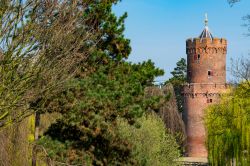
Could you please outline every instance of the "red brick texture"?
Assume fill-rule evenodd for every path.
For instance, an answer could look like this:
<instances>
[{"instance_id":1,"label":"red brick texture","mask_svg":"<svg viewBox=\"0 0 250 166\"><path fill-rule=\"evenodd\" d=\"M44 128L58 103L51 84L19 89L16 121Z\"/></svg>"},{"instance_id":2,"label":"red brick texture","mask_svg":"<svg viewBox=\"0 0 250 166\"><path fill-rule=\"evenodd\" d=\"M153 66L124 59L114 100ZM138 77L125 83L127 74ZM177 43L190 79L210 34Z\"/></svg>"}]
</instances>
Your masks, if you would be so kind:
<instances>
[{"instance_id":1,"label":"red brick texture","mask_svg":"<svg viewBox=\"0 0 250 166\"><path fill-rule=\"evenodd\" d=\"M208 107L210 104L217 103L221 94L227 89L226 80L226 63L227 41L223 39L214 38L213 40L206 38L202 40L198 38L193 39L188 39L186 42L187 51L188 80L188 84L184 85L183 93L184 97L184 110L183 117L186 127L187 138L186 151L188 157L207 157L207 152L205 143L206 139L206 133L204 123L204 109Z\"/></svg>"}]
</instances>

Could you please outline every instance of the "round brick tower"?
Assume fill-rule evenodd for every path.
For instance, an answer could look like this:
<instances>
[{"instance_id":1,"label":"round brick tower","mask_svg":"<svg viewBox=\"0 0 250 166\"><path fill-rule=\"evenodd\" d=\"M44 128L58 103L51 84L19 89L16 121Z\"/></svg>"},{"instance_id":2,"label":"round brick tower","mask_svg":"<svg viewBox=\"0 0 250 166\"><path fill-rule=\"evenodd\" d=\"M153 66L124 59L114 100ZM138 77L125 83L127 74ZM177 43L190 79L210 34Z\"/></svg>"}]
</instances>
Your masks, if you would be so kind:
<instances>
[{"instance_id":1,"label":"round brick tower","mask_svg":"<svg viewBox=\"0 0 250 166\"><path fill-rule=\"evenodd\" d=\"M204 117L204 111L210 104L218 102L220 94L225 91L227 87L226 82L226 61L227 43L226 39L221 39L213 37L209 30L207 25L208 21L206 16L205 23L205 27L201 34L198 38L190 39L186 40L187 66L187 70L188 84L184 85L183 93L184 97L184 114L183 118L186 125L187 141L186 147L187 157L207 157L207 153L205 141L206 141L206 133L203 119Z\"/></svg>"}]
</instances>

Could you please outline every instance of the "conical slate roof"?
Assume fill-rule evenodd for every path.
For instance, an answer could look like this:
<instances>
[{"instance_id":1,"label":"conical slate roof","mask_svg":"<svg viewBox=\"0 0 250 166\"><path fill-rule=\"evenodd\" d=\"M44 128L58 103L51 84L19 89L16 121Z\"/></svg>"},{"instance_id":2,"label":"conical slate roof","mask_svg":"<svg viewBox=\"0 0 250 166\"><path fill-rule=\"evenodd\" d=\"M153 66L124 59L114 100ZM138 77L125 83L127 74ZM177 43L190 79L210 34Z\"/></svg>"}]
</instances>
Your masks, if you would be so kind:
<instances>
[{"instance_id":1,"label":"conical slate roof","mask_svg":"<svg viewBox=\"0 0 250 166\"><path fill-rule=\"evenodd\" d=\"M207 26L205 28L200 35L199 38L203 39L204 38L208 38L213 39L213 36L209 30Z\"/></svg>"}]
</instances>

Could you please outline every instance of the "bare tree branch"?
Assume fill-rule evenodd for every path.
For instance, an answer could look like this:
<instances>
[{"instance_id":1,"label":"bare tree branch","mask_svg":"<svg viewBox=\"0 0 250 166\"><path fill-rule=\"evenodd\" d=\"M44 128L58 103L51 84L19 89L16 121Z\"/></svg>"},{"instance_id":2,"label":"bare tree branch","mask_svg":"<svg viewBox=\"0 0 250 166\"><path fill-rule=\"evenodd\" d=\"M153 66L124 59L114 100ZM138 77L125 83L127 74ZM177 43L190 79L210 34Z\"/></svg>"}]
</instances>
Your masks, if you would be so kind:
<instances>
[{"instance_id":1,"label":"bare tree branch","mask_svg":"<svg viewBox=\"0 0 250 166\"><path fill-rule=\"evenodd\" d=\"M2 50L0 58L0 69L1 73L0 80L0 118L0 127L12 123L17 122L22 118L30 114L34 111L41 111L37 108L42 105L51 96L63 91L65 83L74 76L82 68L88 68L94 64L89 64L89 59L94 49L93 48L100 40L97 30L86 24L87 19L83 16L87 5L83 2L79 0L65 1L52 0L48 1L44 0L28 0L23 2L18 0L9 2L2 13L1 29L0 34L0 46ZM39 103L38 107L31 106L32 103ZM6 114L6 110L8 116L1 116Z\"/></svg>"}]
</instances>

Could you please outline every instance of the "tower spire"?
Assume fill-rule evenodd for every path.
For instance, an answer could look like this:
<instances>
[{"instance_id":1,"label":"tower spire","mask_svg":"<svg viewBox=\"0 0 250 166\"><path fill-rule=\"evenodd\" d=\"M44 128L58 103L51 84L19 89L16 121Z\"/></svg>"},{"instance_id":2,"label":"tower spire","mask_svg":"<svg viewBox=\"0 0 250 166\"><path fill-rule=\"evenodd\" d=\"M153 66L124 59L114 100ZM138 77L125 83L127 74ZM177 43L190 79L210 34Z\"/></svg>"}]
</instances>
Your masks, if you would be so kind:
<instances>
[{"instance_id":1,"label":"tower spire","mask_svg":"<svg viewBox=\"0 0 250 166\"><path fill-rule=\"evenodd\" d=\"M205 13L205 17L204 24L205 22L205 27L200 36L198 37L202 40L201 41L205 38L210 38L212 41L213 37L213 36L209 30L208 25L208 18L207 13Z\"/></svg>"},{"instance_id":2,"label":"tower spire","mask_svg":"<svg viewBox=\"0 0 250 166\"><path fill-rule=\"evenodd\" d=\"M205 27L208 27L208 16L206 12L205 14L205 18L204 23L205 21Z\"/></svg>"}]
</instances>

